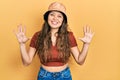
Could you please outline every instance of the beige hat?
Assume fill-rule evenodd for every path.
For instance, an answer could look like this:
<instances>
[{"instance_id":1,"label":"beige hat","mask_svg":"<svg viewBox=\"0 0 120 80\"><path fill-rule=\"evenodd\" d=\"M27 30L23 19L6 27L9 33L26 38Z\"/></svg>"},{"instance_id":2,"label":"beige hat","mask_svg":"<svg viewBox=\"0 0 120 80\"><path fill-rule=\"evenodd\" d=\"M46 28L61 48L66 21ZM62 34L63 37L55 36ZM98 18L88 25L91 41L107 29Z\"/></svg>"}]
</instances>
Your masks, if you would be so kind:
<instances>
[{"instance_id":1,"label":"beige hat","mask_svg":"<svg viewBox=\"0 0 120 80\"><path fill-rule=\"evenodd\" d=\"M67 22L66 9L64 5L62 3L56 2L54 2L50 4L48 8L48 10L44 15L44 19L46 22L48 18L48 14L52 11L56 11L62 13L65 21L67 24Z\"/></svg>"},{"instance_id":2,"label":"beige hat","mask_svg":"<svg viewBox=\"0 0 120 80\"><path fill-rule=\"evenodd\" d=\"M66 13L66 9L64 5L62 3L54 2L50 4L48 8L49 12L51 10L56 10L60 11L64 13Z\"/></svg>"}]
</instances>

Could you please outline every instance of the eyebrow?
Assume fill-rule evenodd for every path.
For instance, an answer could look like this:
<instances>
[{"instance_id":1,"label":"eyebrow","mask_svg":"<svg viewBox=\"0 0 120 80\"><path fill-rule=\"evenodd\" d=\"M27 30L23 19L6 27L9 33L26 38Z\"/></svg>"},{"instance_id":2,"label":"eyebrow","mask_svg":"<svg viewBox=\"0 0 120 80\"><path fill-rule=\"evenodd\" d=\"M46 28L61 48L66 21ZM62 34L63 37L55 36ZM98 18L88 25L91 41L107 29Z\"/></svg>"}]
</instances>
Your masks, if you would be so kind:
<instances>
[{"instance_id":1,"label":"eyebrow","mask_svg":"<svg viewBox=\"0 0 120 80\"><path fill-rule=\"evenodd\" d=\"M56 13L56 12L61 15L63 15L61 13L56 11L52 11L51 13Z\"/></svg>"}]
</instances>

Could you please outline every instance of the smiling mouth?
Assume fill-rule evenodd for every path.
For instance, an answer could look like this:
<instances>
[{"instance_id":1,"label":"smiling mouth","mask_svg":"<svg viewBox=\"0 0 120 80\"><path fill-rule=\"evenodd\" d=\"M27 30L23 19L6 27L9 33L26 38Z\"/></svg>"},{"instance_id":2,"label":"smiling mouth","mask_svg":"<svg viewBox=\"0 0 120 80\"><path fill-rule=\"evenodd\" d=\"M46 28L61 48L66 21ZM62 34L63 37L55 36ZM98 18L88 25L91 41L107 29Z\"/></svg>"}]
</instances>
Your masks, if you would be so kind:
<instances>
[{"instance_id":1,"label":"smiling mouth","mask_svg":"<svg viewBox=\"0 0 120 80\"><path fill-rule=\"evenodd\" d=\"M59 23L55 21L51 21L51 22L53 25L57 25Z\"/></svg>"}]
</instances>

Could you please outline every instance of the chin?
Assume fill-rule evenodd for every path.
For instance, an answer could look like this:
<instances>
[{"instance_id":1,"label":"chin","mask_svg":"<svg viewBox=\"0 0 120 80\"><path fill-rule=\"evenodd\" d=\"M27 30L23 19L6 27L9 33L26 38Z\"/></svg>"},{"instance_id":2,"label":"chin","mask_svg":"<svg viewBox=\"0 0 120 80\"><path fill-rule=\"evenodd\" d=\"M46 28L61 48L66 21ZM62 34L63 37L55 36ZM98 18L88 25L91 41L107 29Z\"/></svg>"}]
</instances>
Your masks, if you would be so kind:
<instances>
[{"instance_id":1,"label":"chin","mask_svg":"<svg viewBox=\"0 0 120 80\"><path fill-rule=\"evenodd\" d=\"M59 28L61 26L59 25L51 25L51 28Z\"/></svg>"},{"instance_id":2,"label":"chin","mask_svg":"<svg viewBox=\"0 0 120 80\"><path fill-rule=\"evenodd\" d=\"M58 29L60 27L50 27L53 29Z\"/></svg>"}]
</instances>

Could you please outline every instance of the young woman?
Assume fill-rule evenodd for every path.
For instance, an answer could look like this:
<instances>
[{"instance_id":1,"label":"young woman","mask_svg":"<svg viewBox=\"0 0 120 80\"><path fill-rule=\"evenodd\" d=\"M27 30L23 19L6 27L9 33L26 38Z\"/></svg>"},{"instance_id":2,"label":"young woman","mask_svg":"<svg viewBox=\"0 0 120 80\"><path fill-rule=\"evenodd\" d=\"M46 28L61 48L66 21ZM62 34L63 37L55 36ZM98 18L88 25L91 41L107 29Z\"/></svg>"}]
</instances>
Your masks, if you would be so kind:
<instances>
[{"instance_id":1,"label":"young woman","mask_svg":"<svg viewBox=\"0 0 120 80\"><path fill-rule=\"evenodd\" d=\"M23 64L27 66L28 65L32 62L33 58L35 55L37 53L40 59L41 64L39 73L38 74L38 80L72 80L72 79L68 63L70 55L72 54L76 62L81 65L84 63L88 50L89 46L93 36L93 34L89 26L84 27L84 37L79 39L83 42L83 46L81 52L78 48L77 43L74 36L72 32L67 30L68 27L67 22L66 9L64 5L60 3L56 2L55 2L51 4L50 5L47 12L44 15L44 19L45 21L43 25L42 30L35 33L31 40L29 51L27 52L25 43L30 39L25 36L25 29L23 29L21 25L18 26L18 30L19 31L15 32L19 43L22 57Z\"/></svg>"}]
</instances>

